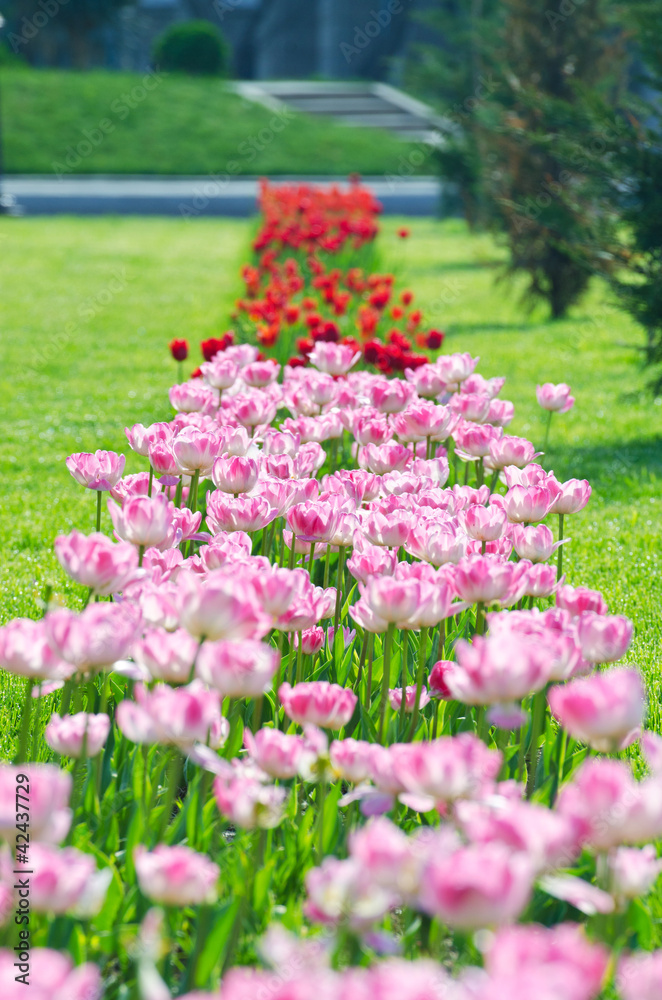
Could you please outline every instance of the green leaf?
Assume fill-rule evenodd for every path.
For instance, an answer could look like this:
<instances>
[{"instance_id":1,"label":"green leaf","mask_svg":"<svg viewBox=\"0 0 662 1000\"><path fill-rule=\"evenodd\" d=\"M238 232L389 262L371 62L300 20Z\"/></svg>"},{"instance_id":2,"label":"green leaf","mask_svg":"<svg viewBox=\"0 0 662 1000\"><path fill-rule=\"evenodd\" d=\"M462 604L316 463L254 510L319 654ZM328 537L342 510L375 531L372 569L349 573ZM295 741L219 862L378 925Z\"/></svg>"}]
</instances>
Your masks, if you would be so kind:
<instances>
[{"instance_id":1,"label":"green leaf","mask_svg":"<svg viewBox=\"0 0 662 1000\"><path fill-rule=\"evenodd\" d=\"M238 917L241 900L236 899L215 910L212 919L212 926L198 960L194 983L195 987L205 985L208 981L213 970L221 964L225 956L232 932L233 925Z\"/></svg>"}]
</instances>

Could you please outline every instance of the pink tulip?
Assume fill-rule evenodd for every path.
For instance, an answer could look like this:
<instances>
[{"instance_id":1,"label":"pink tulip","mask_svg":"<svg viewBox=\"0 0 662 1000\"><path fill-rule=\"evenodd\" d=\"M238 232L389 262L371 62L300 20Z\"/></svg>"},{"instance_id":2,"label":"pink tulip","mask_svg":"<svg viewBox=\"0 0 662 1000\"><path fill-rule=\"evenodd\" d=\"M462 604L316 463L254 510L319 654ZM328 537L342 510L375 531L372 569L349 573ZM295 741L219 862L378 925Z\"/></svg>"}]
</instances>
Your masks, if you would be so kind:
<instances>
[{"instance_id":1,"label":"pink tulip","mask_svg":"<svg viewBox=\"0 0 662 1000\"><path fill-rule=\"evenodd\" d=\"M166 582L170 580L175 580L184 561L182 553L177 549L169 549L164 552L152 548L145 551L143 562L143 570L155 584ZM141 587L140 581L136 581L136 586Z\"/></svg>"},{"instance_id":2,"label":"pink tulip","mask_svg":"<svg viewBox=\"0 0 662 1000\"><path fill-rule=\"evenodd\" d=\"M267 615L278 617L286 612L290 606L301 585L301 578L296 571L292 571L288 569L272 566L266 573L262 571L255 575L252 582L262 608ZM306 584L310 581L306 573Z\"/></svg>"},{"instance_id":3,"label":"pink tulip","mask_svg":"<svg viewBox=\"0 0 662 1000\"><path fill-rule=\"evenodd\" d=\"M412 452L403 445L397 443L389 442L379 446L370 444L359 449L358 456L358 464L361 469L366 469L376 475L382 475L387 472L404 470L406 466L410 464L412 459Z\"/></svg>"},{"instance_id":4,"label":"pink tulip","mask_svg":"<svg viewBox=\"0 0 662 1000\"><path fill-rule=\"evenodd\" d=\"M501 752L487 749L483 742L471 733L464 733L454 737L442 737L431 742L420 742L408 744L397 744L387 749L385 754L373 757L373 780L379 786L385 774L409 794L431 798L427 809L443 802L450 802L479 795L482 789L497 777L502 763ZM391 759L388 768L384 766L387 757Z\"/></svg>"},{"instance_id":5,"label":"pink tulip","mask_svg":"<svg viewBox=\"0 0 662 1000\"><path fill-rule=\"evenodd\" d=\"M447 683L447 676L456 666L454 661L441 660L435 663L429 674L429 687L431 696L445 700L452 700L453 696L451 691Z\"/></svg>"},{"instance_id":6,"label":"pink tulip","mask_svg":"<svg viewBox=\"0 0 662 1000\"><path fill-rule=\"evenodd\" d=\"M650 801L646 795L646 784L634 782L629 766L622 761L603 759L588 760L560 791L556 808L574 823L580 840L603 852L624 843L637 843L651 839L649 835L659 836L662 831L662 804L659 800L659 785Z\"/></svg>"},{"instance_id":7,"label":"pink tulip","mask_svg":"<svg viewBox=\"0 0 662 1000\"><path fill-rule=\"evenodd\" d=\"M142 845L137 846L133 852L136 874L141 892L153 901L169 906L181 907L215 902L217 894L216 887L221 870L204 855L182 845L170 846L159 844L150 852Z\"/></svg>"},{"instance_id":8,"label":"pink tulip","mask_svg":"<svg viewBox=\"0 0 662 1000\"><path fill-rule=\"evenodd\" d=\"M352 860L358 862L364 874L378 886L394 888L399 893L404 890L403 894L410 895L411 882L417 887L420 863L424 856L413 838L409 837L393 823L384 817L372 818L365 826L351 832L349 836L349 849Z\"/></svg>"},{"instance_id":9,"label":"pink tulip","mask_svg":"<svg viewBox=\"0 0 662 1000\"><path fill-rule=\"evenodd\" d=\"M264 455L286 455L295 459L301 443L300 436L296 434L286 431L269 428L261 435L262 443L262 451Z\"/></svg>"},{"instance_id":10,"label":"pink tulip","mask_svg":"<svg viewBox=\"0 0 662 1000\"><path fill-rule=\"evenodd\" d=\"M104 491L109 490L117 484L123 473L125 462L125 456L113 452L98 450L94 453L81 453L73 454L66 459L67 468L75 480L81 485L93 490Z\"/></svg>"},{"instance_id":11,"label":"pink tulip","mask_svg":"<svg viewBox=\"0 0 662 1000\"><path fill-rule=\"evenodd\" d=\"M351 346L336 343L317 341L309 356L309 362L319 370L334 376L346 374L351 369L361 356L361 351L355 352Z\"/></svg>"},{"instance_id":12,"label":"pink tulip","mask_svg":"<svg viewBox=\"0 0 662 1000\"><path fill-rule=\"evenodd\" d=\"M534 447L527 439L514 436L505 435L493 441L490 445L488 460L491 468L501 470L508 466L514 466L521 469L532 462L536 455Z\"/></svg>"},{"instance_id":13,"label":"pink tulip","mask_svg":"<svg viewBox=\"0 0 662 1000\"><path fill-rule=\"evenodd\" d=\"M393 575L397 562L397 553L388 550L380 545L373 545L363 540L361 535L356 535L352 556L346 561L347 569L355 579L365 584L368 578L373 575Z\"/></svg>"},{"instance_id":14,"label":"pink tulip","mask_svg":"<svg viewBox=\"0 0 662 1000\"><path fill-rule=\"evenodd\" d=\"M602 752L614 752L625 748L638 737L643 720L645 705L645 691L640 674L636 670L612 669L605 672L554 687L549 691L549 702L552 713L571 736Z\"/></svg>"},{"instance_id":15,"label":"pink tulip","mask_svg":"<svg viewBox=\"0 0 662 1000\"><path fill-rule=\"evenodd\" d=\"M428 438L437 441L443 440L449 436L457 422L457 418L449 407L438 405L428 401L417 401L409 404L405 410L393 416L392 421L393 430L403 442L423 441Z\"/></svg>"},{"instance_id":16,"label":"pink tulip","mask_svg":"<svg viewBox=\"0 0 662 1000\"><path fill-rule=\"evenodd\" d=\"M61 658L75 667L78 672L86 672L111 666L115 661L126 657L140 628L140 615L136 608L126 603L102 603L88 606L80 615L63 608L48 613L44 620L47 637L50 645Z\"/></svg>"},{"instance_id":17,"label":"pink tulip","mask_svg":"<svg viewBox=\"0 0 662 1000\"><path fill-rule=\"evenodd\" d=\"M205 382L214 389L224 390L230 388L235 382L239 373L239 366L233 361L229 359L217 356L217 360L203 363L200 367Z\"/></svg>"},{"instance_id":18,"label":"pink tulip","mask_svg":"<svg viewBox=\"0 0 662 1000\"><path fill-rule=\"evenodd\" d=\"M591 611L587 611L580 615L577 621L577 633L584 658L590 662L595 663L613 662L620 659L626 652L631 642L633 631L633 623L624 616L610 615L601 615Z\"/></svg>"},{"instance_id":19,"label":"pink tulip","mask_svg":"<svg viewBox=\"0 0 662 1000\"><path fill-rule=\"evenodd\" d=\"M271 777L286 780L295 776L299 771L302 757L306 751L306 740L299 736L285 734L276 729L264 728L259 730L254 736L247 729L244 736L245 744L251 758L259 768Z\"/></svg>"},{"instance_id":20,"label":"pink tulip","mask_svg":"<svg viewBox=\"0 0 662 1000\"><path fill-rule=\"evenodd\" d=\"M198 471L201 479L210 475L214 460L218 455L221 448L220 439L215 434L192 427L186 427L176 435L172 442L172 449L179 473L191 476Z\"/></svg>"},{"instance_id":21,"label":"pink tulip","mask_svg":"<svg viewBox=\"0 0 662 1000\"><path fill-rule=\"evenodd\" d=\"M554 498L548 512L567 515L575 513L585 508L590 498L592 490L588 481L574 479L558 484L547 479L547 484L554 494Z\"/></svg>"},{"instance_id":22,"label":"pink tulip","mask_svg":"<svg viewBox=\"0 0 662 1000\"><path fill-rule=\"evenodd\" d=\"M487 637L475 636L472 644L460 639L456 645L457 665L444 679L454 698L467 704L488 705L513 703L544 687L550 678L553 660L548 651L534 638L512 632L508 635L505 631Z\"/></svg>"},{"instance_id":23,"label":"pink tulip","mask_svg":"<svg viewBox=\"0 0 662 1000\"><path fill-rule=\"evenodd\" d=\"M233 457L222 457L215 460L212 470L212 479L216 487L223 492L232 494L247 493L251 491L258 480L259 468L257 461L246 457L237 456Z\"/></svg>"},{"instance_id":24,"label":"pink tulip","mask_svg":"<svg viewBox=\"0 0 662 1000\"><path fill-rule=\"evenodd\" d=\"M450 470L447 456L440 453L439 447L437 450L437 456L428 460L420 458L416 458L412 463L410 469L408 470L411 475L425 478L429 478L433 481L434 487L443 487L446 483L449 477Z\"/></svg>"},{"instance_id":25,"label":"pink tulip","mask_svg":"<svg viewBox=\"0 0 662 1000\"><path fill-rule=\"evenodd\" d=\"M413 387L403 381L396 379L391 380L378 378L373 381L369 388L369 396L371 404L381 413L386 414L398 413L406 407L413 398L414 394Z\"/></svg>"},{"instance_id":26,"label":"pink tulip","mask_svg":"<svg viewBox=\"0 0 662 1000\"><path fill-rule=\"evenodd\" d=\"M357 412L351 424L351 430L356 441L361 446L372 444L378 446L384 444L392 438L393 430L386 416L370 410L366 413Z\"/></svg>"},{"instance_id":27,"label":"pink tulip","mask_svg":"<svg viewBox=\"0 0 662 1000\"><path fill-rule=\"evenodd\" d=\"M558 607L565 609L573 616L580 616L589 611L602 615L608 615L608 606L601 593L581 586L575 588L569 585L563 585L556 593L556 603Z\"/></svg>"},{"instance_id":28,"label":"pink tulip","mask_svg":"<svg viewBox=\"0 0 662 1000\"><path fill-rule=\"evenodd\" d=\"M45 730L44 737L46 742L56 753L74 758L87 757L92 758L98 755L104 746L110 730L110 720L107 714L90 714L83 711L76 714L62 717L57 713L53 713Z\"/></svg>"},{"instance_id":29,"label":"pink tulip","mask_svg":"<svg viewBox=\"0 0 662 1000\"><path fill-rule=\"evenodd\" d=\"M492 399L499 395L506 382L506 377L494 377L487 379L479 373L475 372L464 381L460 387L460 391L464 393L478 393L489 396Z\"/></svg>"},{"instance_id":30,"label":"pink tulip","mask_svg":"<svg viewBox=\"0 0 662 1000\"><path fill-rule=\"evenodd\" d=\"M185 687L172 688L164 684L158 685L150 691L138 684L135 689L135 702L127 700L121 701L116 710L116 721L123 734L133 743L160 743L178 746L183 751L189 751L197 741L217 749L226 740L229 730L228 723L221 715L218 692L207 690L201 682L197 680Z\"/></svg>"},{"instance_id":31,"label":"pink tulip","mask_svg":"<svg viewBox=\"0 0 662 1000\"><path fill-rule=\"evenodd\" d=\"M176 485L179 478L179 470L171 444L162 442L156 442L149 445L148 453L149 463L155 475L159 477L162 485Z\"/></svg>"},{"instance_id":32,"label":"pink tulip","mask_svg":"<svg viewBox=\"0 0 662 1000\"><path fill-rule=\"evenodd\" d=\"M287 525L297 538L304 542L330 542L338 527L341 516L341 512L337 506L329 503L319 502L313 504L299 504L291 508L286 515Z\"/></svg>"},{"instance_id":33,"label":"pink tulip","mask_svg":"<svg viewBox=\"0 0 662 1000\"><path fill-rule=\"evenodd\" d=\"M24 968L19 966L24 953L18 953L14 950L0 950L0 980L3 984L3 1000L48 1000L101 1000L103 989L101 975L97 967L89 963L74 967L69 955L49 949L32 947L29 952L29 960L24 963ZM16 976L27 975L27 979L19 981ZM24 983L29 983L27 991Z\"/></svg>"},{"instance_id":34,"label":"pink tulip","mask_svg":"<svg viewBox=\"0 0 662 1000\"><path fill-rule=\"evenodd\" d=\"M214 794L219 811L231 822L242 829L273 828L281 822L285 803L288 793L286 788L264 784L259 776L254 774L254 766L233 762L233 766L226 765L214 781ZM258 773L264 778L263 772Z\"/></svg>"},{"instance_id":35,"label":"pink tulip","mask_svg":"<svg viewBox=\"0 0 662 1000\"><path fill-rule=\"evenodd\" d=\"M147 496L149 491L149 472L141 472L133 475L124 476L110 491L110 496L115 500L121 504L127 497L134 496ZM152 484L152 496L161 491L161 487L158 481ZM188 491L184 490L185 495Z\"/></svg>"},{"instance_id":36,"label":"pink tulip","mask_svg":"<svg viewBox=\"0 0 662 1000\"><path fill-rule=\"evenodd\" d=\"M548 512L553 499L552 493L546 487L528 486L516 486L511 487L503 499L503 507L510 522L515 523L533 523L542 521Z\"/></svg>"},{"instance_id":37,"label":"pink tulip","mask_svg":"<svg viewBox=\"0 0 662 1000\"><path fill-rule=\"evenodd\" d=\"M342 860L327 856L319 867L309 869L304 878L307 896L304 906L304 914L314 922L331 925L346 921L356 930L368 927L385 916L389 909L395 905L397 898L391 889L379 887L359 862L351 858Z\"/></svg>"},{"instance_id":38,"label":"pink tulip","mask_svg":"<svg viewBox=\"0 0 662 1000\"><path fill-rule=\"evenodd\" d=\"M249 392L233 398L232 403L232 412L235 418L246 428L254 428L260 425L270 424L276 415L277 403L271 400L266 393L256 390L249 390Z\"/></svg>"},{"instance_id":39,"label":"pink tulip","mask_svg":"<svg viewBox=\"0 0 662 1000\"><path fill-rule=\"evenodd\" d=\"M364 781L372 775L372 760L374 745L366 741L356 740L352 738L346 738L342 740L335 740L330 744L329 754L332 766L342 778L353 783L359 783Z\"/></svg>"},{"instance_id":40,"label":"pink tulip","mask_svg":"<svg viewBox=\"0 0 662 1000\"><path fill-rule=\"evenodd\" d=\"M592 1000L600 992L609 962L609 953L605 947L589 940L579 925L572 923L562 923L550 928L535 924L507 927L499 930L490 944L485 959L485 966L490 977L497 980L503 976L512 981L515 988L517 979L525 979L530 973L534 978L531 983L537 983L543 992L541 996L558 997L564 1000ZM550 987L549 993L545 993L545 985Z\"/></svg>"},{"instance_id":41,"label":"pink tulip","mask_svg":"<svg viewBox=\"0 0 662 1000\"><path fill-rule=\"evenodd\" d=\"M0 667L10 673L39 681L49 680L56 681L65 679L73 673L73 668L56 653L51 647L44 622L18 618L0 628Z\"/></svg>"},{"instance_id":42,"label":"pink tulip","mask_svg":"<svg viewBox=\"0 0 662 1000\"><path fill-rule=\"evenodd\" d=\"M165 444L169 442L172 436L172 429L170 424L165 422L158 422L146 427L141 424L136 424L129 428L125 428L125 433L130 446L134 452L144 457L148 456L150 447L157 444Z\"/></svg>"},{"instance_id":43,"label":"pink tulip","mask_svg":"<svg viewBox=\"0 0 662 1000\"><path fill-rule=\"evenodd\" d=\"M514 465L506 466L503 471L503 473L508 489L512 489L515 486L545 486L549 476L543 468L538 463L532 463L527 465L522 469Z\"/></svg>"},{"instance_id":44,"label":"pink tulip","mask_svg":"<svg viewBox=\"0 0 662 1000\"><path fill-rule=\"evenodd\" d=\"M178 629L172 633L160 628L147 629L143 638L139 639L133 647L132 654L135 661L146 670L152 679L165 681L172 684L187 683L198 647L198 642L183 629Z\"/></svg>"},{"instance_id":45,"label":"pink tulip","mask_svg":"<svg viewBox=\"0 0 662 1000\"><path fill-rule=\"evenodd\" d=\"M486 420L485 422L502 429L512 422L514 415L514 404L510 401L498 399L492 399L490 405Z\"/></svg>"},{"instance_id":46,"label":"pink tulip","mask_svg":"<svg viewBox=\"0 0 662 1000\"><path fill-rule=\"evenodd\" d=\"M490 397L480 393L464 393L452 395L449 405L454 412L466 420L479 424L482 424L486 419L490 406L491 401Z\"/></svg>"},{"instance_id":47,"label":"pink tulip","mask_svg":"<svg viewBox=\"0 0 662 1000\"><path fill-rule=\"evenodd\" d=\"M520 558L529 560L535 563L547 561L558 547L559 543L555 543L551 530L545 524L531 525L515 524L512 529L511 537L514 548Z\"/></svg>"},{"instance_id":48,"label":"pink tulip","mask_svg":"<svg viewBox=\"0 0 662 1000\"><path fill-rule=\"evenodd\" d=\"M238 497L231 497L220 491L208 494L207 509L207 522L213 533L239 531L252 532L262 529L274 520L278 513L265 498L258 496L250 496L243 494Z\"/></svg>"},{"instance_id":49,"label":"pink tulip","mask_svg":"<svg viewBox=\"0 0 662 1000\"><path fill-rule=\"evenodd\" d=\"M272 622L261 611L255 590L248 584L229 575L223 570L215 570L201 580L195 574L182 572L177 579L181 625L193 636L210 640L225 639L261 639L268 631Z\"/></svg>"},{"instance_id":50,"label":"pink tulip","mask_svg":"<svg viewBox=\"0 0 662 1000\"><path fill-rule=\"evenodd\" d=\"M171 533L174 529L175 538L180 536L182 541L190 539L201 540L208 540L209 536L206 532L199 532L202 518L202 513L198 511L193 511L187 508L173 508L172 515L172 526Z\"/></svg>"},{"instance_id":51,"label":"pink tulip","mask_svg":"<svg viewBox=\"0 0 662 1000\"><path fill-rule=\"evenodd\" d=\"M16 828L16 789L25 783L29 789L30 843L41 841L48 843L58 843L66 838L71 822L72 814L69 808L69 800L72 788L72 775L53 764L24 764L17 767L0 762L0 837L15 844ZM20 774L26 775L27 782L17 780Z\"/></svg>"},{"instance_id":52,"label":"pink tulip","mask_svg":"<svg viewBox=\"0 0 662 1000\"><path fill-rule=\"evenodd\" d=\"M457 564L467 552L467 537L463 532L459 532L450 524L436 524L431 521L420 521L412 526L406 545L406 550L413 555L430 563L435 566L440 566L448 563Z\"/></svg>"},{"instance_id":53,"label":"pink tulip","mask_svg":"<svg viewBox=\"0 0 662 1000\"><path fill-rule=\"evenodd\" d=\"M647 953L641 952L624 956L620 961L618 966L617 987L624 1000L659 1000L662 989L662 950Z\"/></svg>"},{"instance_id":54,"label":"pink tulip","mask_svg":"<svg viewBox=\"0 0 662 1000\"><path fill-rule=\"evenodd\" d=\"M485 506L490 500L490 488L485 484L478 489L468 486L462 486L455 484L451 490L455 496L455 511L465 510L472 505L476 505ZM501 499L499 495L494 495L490 501L494 504Z\"/></svg>"},{"instance_id":55,"label":"pink tulip","mask_svg":"<svg viewBox=\"0 0 662 1000\"><path fill-rule=\"evenodd\" d=\"M442 355L436 359L435 365L445 380L448 389L458 386L472 375L480 357L472 358L468 352L448 355Z\"/></svg>"},{"instance_id":56,"label":"pink tulip","mask_svg":"<svg viewBox=\"0 0 662 1000\"><path fill-rule=\"evenodd\" d=\"M655 775L662 773L662 737L648 730L642 733L640 743L640 748L651 772Z\"/></svg>"},{"instance_id":57,"label":"pink tulip","mask_svg":"<svg viewBox=\"0 0 662 1000\"><path fill-rule=\"evenodd\" d=\"M54 545L56 557L71 578L102 596L107 596L120 590L134 576L138 562L136 550L131 545L124 543L115 544L101 533L94 533L88 536L74 530L68 535L61 535L56 538Z\"/></svg>"},{"instance_id":58,"label":"pink tulip","mask_svg":"<svg viewBox=\"0 0 662 1000\"><path fill-rule=\"evenodd\" d=\"M277 672L280 660L278 652L272 647L264 643L252 640L236 641L221 640L217 642L205 642L201 648L196 663L196 672L198 677L221 693L223 697L241 698L246 697L258 697L270 690L273 678Z\"/></svg>"},{"instance_id":59,"label":"pink tulip","mask_svg":"<svg viewBox=\"0 0 662 1000\"><path fill-rule=\"evenodd\" d=\"M499 844L465 846L445 856L434 858L426 865L421 879L420 904L424 910L451 927L467 931L496 926L515 921L527 904L532 891L533 873L529 859L523 854L513 852Z\"/></svg>"},{"instance_id":60,"label":"pink tulip","mask_svg":"<svg viewBox=\"0 0 662 1000\"><path fill-rule=\"evenodd\" d=\"M321 681L314 682L300 683L292 687L287 682L281 685L278 692L280 700L288 717L300 725L308 723L324 728L341 729L351 720L358 698L350 689L343 688L339 685Z\"/></svg>"},{"instance_id":61,"label":"pink tulip","mask_svg":"<svg viewBox=\"0 0 662 1000\"><path fill-rule=\"evenodd\" d=\"M542 408L549 411L555 411L563 413L568 411L573 407L575 400L570 394L570 387L564 383L557 384L549 383L545 383L542 385L538 385L536 391L537 401Z\"/></svg>"},{"instance_id":62,"label":"pink tulip","mask_svg":"<svg viewBox=\"0 0 662 1000\"><path fill-rule=\"evenodd\" d=\"M481 602L485 604L499 603L506 604L518 599L517 587L524 567L510 562L504 562L497 558L485 555L462 558L458 563L454 578L455 587L461 599L470 604Z\"/></svg>"},{"instance_id":63,"label":"pink tulip","mask_svg":"<svg viewBox=\"0 0 662 1000\"><path fill-rule=\"evenodd\" d=\"M362 601L378 618L388 623L404 623L413 616L419 605L421 594L421 585L417 579L397 580L393 577L372 577L368 578L367 583L359 587L362 597Z\"/></svg>"},{"instance_id":64,"label":"pink tulip","mask_svg":"<svg viewBox=\"0 0 662 1000\"><path fill-rule=\"evenodd\" d=\"M432 364L424 364L414 370L410 369L405 369L405 377L410 384L412 384L417 393L421 397L434 399L441 395L446 389L446 381L437 367Z\"/></svg>"},{"instance_id":65,"label":"pink tulip","mask_svg":"<svg viewBox=\"0 0 662 1000\"><path fill-rule=\"evenodd\" d=\"M266 455L263 460L263 472L267 476L282 480L287 480L295 476L296 468L295 463L293 459L286 455Z\"/></svg>"},{"instance_id":66,"label":"pink tulip","mask_svg":"<svg viewBox=\"0 0 662 1000\"><path fill-rule=\"evenodd\" d=\"M465 531L470 538L482 541L491 541L500 538L504 533L507 521L505 513L501 508L496 506L484 507L475 503L465 511L462 523Z\"/></svg>"},{"instance_id":67,"label":"pink tulip","mask_svg":"<svg viewBox=\"0 0 662 1000\"><path fill-rule=\"evenodd\" d=\"M251 446L252 442L245 427L241 426L236 426L224 425L219 428L218 432L220 445L218 453L230 456L245 456L248 452Z\"/></svg>"},{"instance_id":68,"label":"pink tulip","mask_svg":"<svg viewBox=\"0 0 662 1000\"><path fill-rule=\"evenodd\" d=\"M139 496L126 499L120 508L112 500L108 500L108 507L116 534L123 540L144 548L153 547L159 548L168 547L175 541L173 527L173 515L174 507L162 493L151 498Z\"/></svg>"},{"instance_id":69,"label":"pink tulip","mask_svg":"<svg viewBox=\"0 0 662 1000\"><path fill-rule=\"evenodd\" d=\"M314 656L323 648L325 640L325 633L323 628L316 626L301 632L301 646L304 654ZM294 639L294 647L299 649L299 633L296 633Z\"/></svg>"},{"instance_id":70,"label":"pink tulip","mask_svg":"<svg viewBox=\"0 0 662 1000\"><path fill-rule=\"evenodd\" d=\"M40 842L30 846L30 866L34 872L30 879L30 906L36 912L60 914L76 910L79 906L91 916L101 908L110 879L97 871L95 857L71 847L61 849ZM105 869L109 876L111 869Z\"/></svg>"},{"instance_id":71,"label":"pink tulip","mask_svg":"<svg viewBox=\"0 0 662 1000\"><path fill-rule=\"evenodd\" d=\"M551 596L557 590L556 567L552 565L547 565L539 563L530 567L525 577L525 585L523 596L530 596L538 598Z\"/></svg>"},{"instance_id":72,"label":"pink tulip","mask_svg":"<svg viewBox=\"0 0 662 1000\"><path fill-rule=\"evenodd\" d=\"M321 619L330 617L335 607L335 588L328 588L327 592L320 588L309 587L301 591L291 603L287 611L278 617L273 624L276 629L287 632L293 632L304 631L315 626Z\"/></svg>"},{"instance_id":73,"label":"pink tulip","mask_svg":"<svg viewBox=\"0 0 662 1000\"><path fill-rule=\"evenodd\" d=\"M658 859L655 845L650 844L640 849L620 847L612 855L609 862L610 872L610 891L623 909L629 900L648 895L655 884L662 870L662 860Z\"/></svg>"},{"instance_id":74,"label":"pink tulip","mask_svg":"<svg viewBox=\"0 0 662 1000\"><path fill-rule=\"evenodd\" d=\"M241 377L246 384L254 388L263 388L269 385L276 380L280 371L280 365L272 360L256 361L244 367L241 371Z\"/></svg>"},{"instance_id":75,"label":"pink tulip","mask_svg":"<svg viewBox=\"0 0 662 1000\"><path fill-rule=\"evenodd\" d=\"M218 393L197 381L193 381L172 386L169 390L169 400L174 409L182 413L210 412L216 409L218 404Z\"/></svg>"},{"instance_id":76,"label":"pink tulip","mask_svg":"<svg viewBox=\"0 0 662 1000\"><path fill-rule=\"evenodd\" d=\"M483 458L489 455L491 446L501 435L501 431L490 424L478 424L465 421L458 425L453 434L457 451L460 457L477 458Z\"/></svg>"},{"instance_id":77,"label":"pink tulip","mask_svg":"<svg viewBox=\"0 0 662 1000\"><path fill-rule=\"evenodd\" d=\"M394 511L387 515L375 509L363 518L362 530L368 541L374 544L396 549L406 544L416 520L415 515L406 511Z\"/></svg>"},{"instance_id":78,"label":"pink tulip","mask_svg":"<svg viewBox=\"0 0 662 1000\"><path fill-rule=\"evenodd\" d=\"M404 712L412 714L416 705L416 693L417 689L415 685L406 687L405 702ZM399 711L401 707L403 694L401 687L394 689L389 689L389 701L391 708L395 711ZM430 697L427 692L427 690L423 685L421 692L419 703L419 708L425 707L430 701Z\"/></svg>"},{"instance_id":79,"label":"pink tulip","mask_svg":"<svg viewBox=\"0 0 662 1000\"><path fill-rule=\"evenodd\" d=\"M478 844L499 843L515 852L520 852L526 855L537 873L568 865L581 853L574 823L567 817L544 806L515 799L511 800L497 795L486 801L461 801L456 803L454 811L456 822L470 843Z\"/></svg>"}]
</instances>

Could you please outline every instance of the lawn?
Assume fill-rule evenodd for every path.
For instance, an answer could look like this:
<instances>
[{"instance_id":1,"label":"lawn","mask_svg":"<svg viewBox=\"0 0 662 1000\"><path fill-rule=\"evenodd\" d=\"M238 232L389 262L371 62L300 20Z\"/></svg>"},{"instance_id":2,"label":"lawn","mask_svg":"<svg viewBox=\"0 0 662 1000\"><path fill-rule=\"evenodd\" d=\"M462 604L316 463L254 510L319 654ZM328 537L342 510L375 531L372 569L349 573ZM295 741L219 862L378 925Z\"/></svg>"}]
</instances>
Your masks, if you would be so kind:
<instances>
[{"instance_id":1,"label":"lawn","mask_svg":"<svg viewBox=\"0 0 662 1000\"><path fill-rule=\"evenodd\" d=\"M9 173L76 174L218 174L225 175L298 174L398 173L401 158L410 148L386 132L359 129L300 114L289 113L283 118L228 91L222 80L94 71L86 73L6 68L0 70L5 138L5 168Z\"/></svg>"},{"instance_id":2,"label":"lawn","mask_svg":"<svg viewBox=\"0 0 662 1000\"><path fill-rule=\"evenodd\" d=\"M176 375L166 345L175 334L196 342L228 327L227 317L240 287L238 270L248 253L250 230L245 222L212 220L106 219L0 220L0 251L5 264L0 273L1 324L0 373L4 439L0 455L0 620L39 613L39 597L47 583L64 602L75 604L83 590L69 584L52 555L52 537L75 527L88 532L93 528L94 496L76 486L63 465L69 452L106 448L127 451L124 425L169 418L167 389ZM628 614L637 627L631 658L642 666L651 687L651 725L660 730L660 655L662 590L659 547L662 401L647 394L636 347L642 334L609 300L599 284L565 322L549 323L542 314L524 315L514 287L496 282L500 253L488 237L470 235L460 221L413 221L411 239L403 243L394 236L402 220L388 219L380 243L381 265L394 268L414 290L431 323L447 330L446 349L481 355L480 373L508 376L502 395L516 402L516 417L509 431L543 442L543 421L535 397L536 381L569 381L578 402L569 414L554 417L546 463L560 478L588 477L594 486L593 499L584 513L568 518L565 563L570 581L602 589L613 612ZM9 719L0 717L1 731L6 732ZM129 458L129 471L140 466Z\"/></svg>"}]
</instances>

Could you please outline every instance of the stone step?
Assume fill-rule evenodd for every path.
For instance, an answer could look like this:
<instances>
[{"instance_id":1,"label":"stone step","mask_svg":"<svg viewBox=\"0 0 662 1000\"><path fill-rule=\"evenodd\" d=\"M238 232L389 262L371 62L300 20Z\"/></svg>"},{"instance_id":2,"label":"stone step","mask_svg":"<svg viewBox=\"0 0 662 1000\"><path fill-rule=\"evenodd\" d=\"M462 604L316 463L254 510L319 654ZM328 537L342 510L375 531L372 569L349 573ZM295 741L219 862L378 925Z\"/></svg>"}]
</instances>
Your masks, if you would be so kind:
<instances>
[{"instance_id":1,"label":"stone step","mask_svg":"<svg viewBox=\"0 0 662 1000\"><path fill-rule=\"evenodd\" d=\"M403 141L419 141L436 143L439 139L435 135L436 117L430 108L401 91L383 84L369 84L349 82L289 81L237 81L231 86L246 99L256 101L274 109L287 106L301 112L326 118L333 117L344 124L356 127L387 129Z\"/></svg>"}]
</instances>

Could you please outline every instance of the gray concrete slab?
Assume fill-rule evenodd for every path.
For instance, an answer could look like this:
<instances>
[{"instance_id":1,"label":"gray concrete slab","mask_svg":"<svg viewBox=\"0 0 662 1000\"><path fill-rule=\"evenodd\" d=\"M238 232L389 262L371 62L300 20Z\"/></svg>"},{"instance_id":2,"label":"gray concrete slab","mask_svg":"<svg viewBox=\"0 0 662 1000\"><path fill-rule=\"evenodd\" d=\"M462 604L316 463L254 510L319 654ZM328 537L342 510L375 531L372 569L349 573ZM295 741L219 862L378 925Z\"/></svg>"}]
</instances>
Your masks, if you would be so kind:
<instances>
[{"instance_id":1,"label":"gray concrete slab","mask_svg":"<svg viewBox=\"0 0 662 1000\"><path fill-rule=\"evenodd\" d=\"M3 184L4 193L13 196L23 215L154 215L192 218L208 216L249 217L257 213L258 178L232 178L225 176L162 177L74 176L65 177L26 175L5 177ZM442 187L436 177L422 177L380 176L363 178L364 183L371 188L382 203L385 215L435 216L438 212ZM324 185L331 183L347 184L346 178L330 177L273 178L273 183L296 182Z\"/></svg>"}]
</instances>

